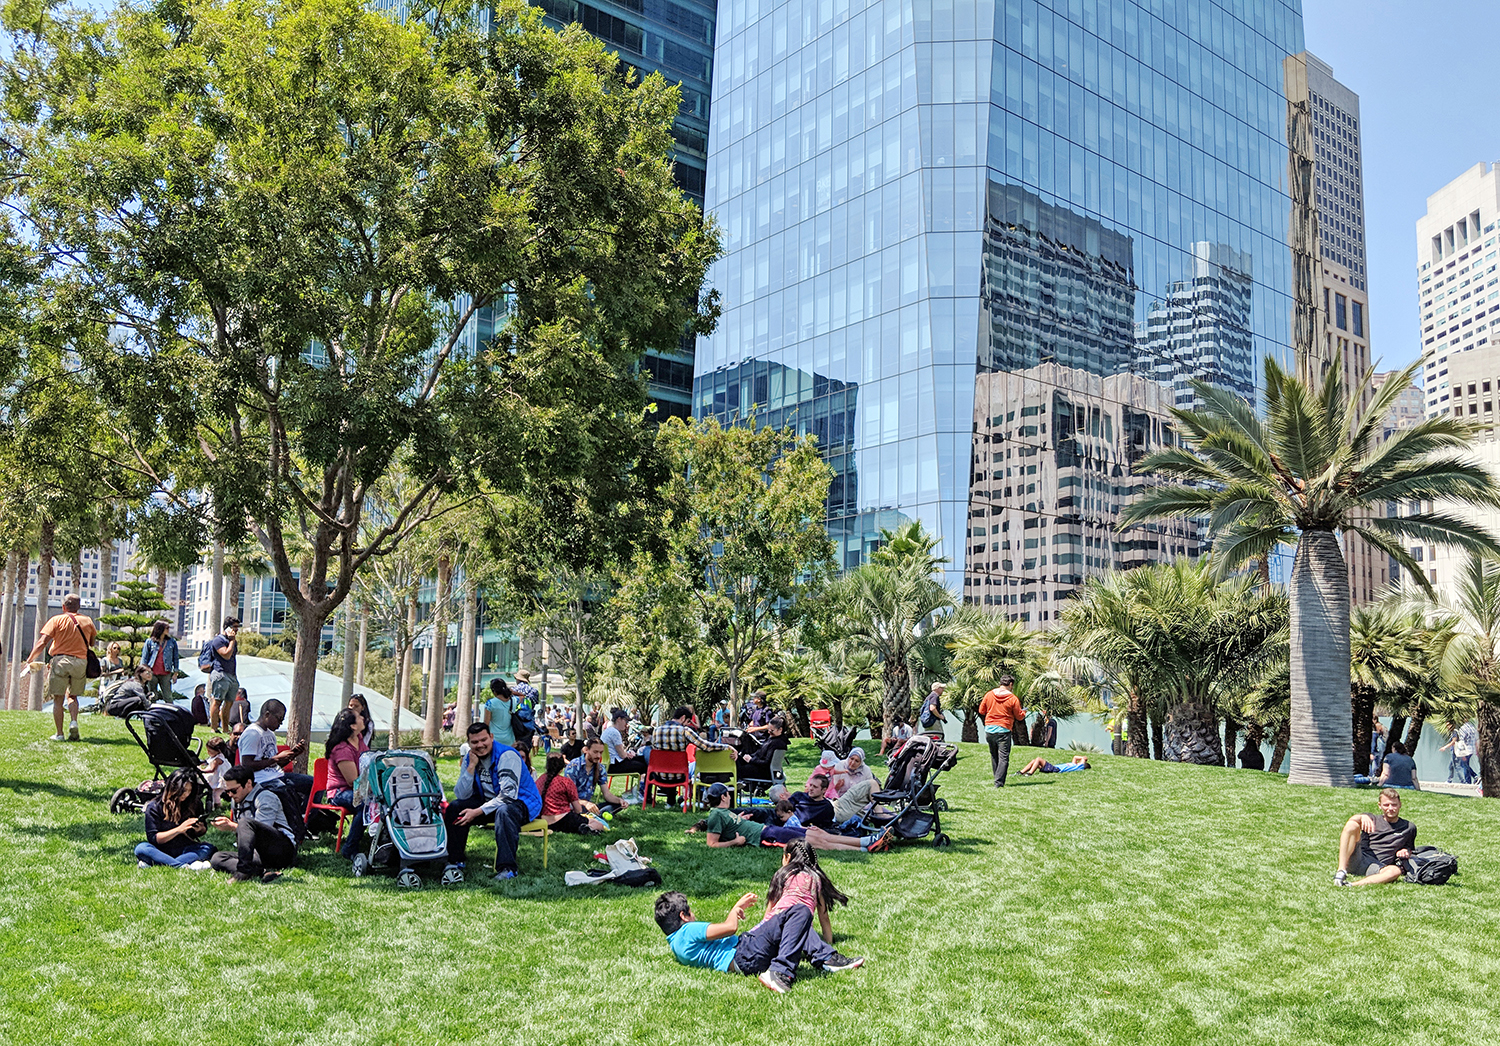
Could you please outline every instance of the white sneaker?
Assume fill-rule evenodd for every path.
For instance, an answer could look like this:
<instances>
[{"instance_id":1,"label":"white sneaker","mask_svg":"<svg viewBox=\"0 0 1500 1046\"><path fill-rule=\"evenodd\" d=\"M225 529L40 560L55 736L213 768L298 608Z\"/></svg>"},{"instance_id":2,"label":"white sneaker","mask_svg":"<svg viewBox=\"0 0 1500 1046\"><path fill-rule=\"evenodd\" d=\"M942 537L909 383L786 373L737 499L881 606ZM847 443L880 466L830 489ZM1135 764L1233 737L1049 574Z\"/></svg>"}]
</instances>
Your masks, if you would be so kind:
<instances>
[{"instance_id":1,"label":"white sneaker","mask_svg":"<svg viewBox=\"0 0 1500 1046\"><path fill-rule=\"evenodd\" d=\"M152 867L151 863L142 859L138 859L137 868L143 870Z\"/></svg>"},{"instance_id":2,"label":"white sneaker","mask_svg":"<svg viewBox=\"0 0 1500 1046\"><path fill-rule=\"evenodd\" d=\"M68 733L68 740L74 742L80 741L80 735L77 720L71 722Z\"/></svg>"},{"instance_id":3,"label":"white sneaker","mask_svg":"<svg viewBox=\"0 0 1500 1046\"><path fill-rule=\"evenodd\" d=\"M200 860L191 863L185 867L190 870L195 871L205 871L211 868L210 862L206 860Z\"/></svg>"},{"instance_id":4,"label":"white sneaker","mask_svg":"<svg viewBox=\"0 0 1500 1046\"><path fill-rule=\"evenodd\" d=\"M54 742L61 742L65 741L65 736L60 733L51 736L50 740Z\"/></svg>"}]
</instances>

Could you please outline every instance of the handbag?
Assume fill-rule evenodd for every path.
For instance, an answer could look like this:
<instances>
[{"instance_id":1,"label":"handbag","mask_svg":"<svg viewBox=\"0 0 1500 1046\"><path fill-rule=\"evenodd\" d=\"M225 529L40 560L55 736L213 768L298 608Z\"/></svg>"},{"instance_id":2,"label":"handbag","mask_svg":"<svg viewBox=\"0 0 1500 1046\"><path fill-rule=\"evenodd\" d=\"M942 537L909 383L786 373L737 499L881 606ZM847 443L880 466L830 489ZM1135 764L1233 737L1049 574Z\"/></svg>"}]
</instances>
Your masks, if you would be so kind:
<instances>
[{"instance_id":1,"label":"handbag","mask_svg":"<svg viewBox=\"0 0 1500 1046\"><path fill-rule=\"evenodd\" d=\"M86 645L86 668L85 675L87 679L99 679L102 673L101 664L91 645ZM82 637L82 631L77 616L70 613L69 615Z\"/></svg>"}]
</instances>

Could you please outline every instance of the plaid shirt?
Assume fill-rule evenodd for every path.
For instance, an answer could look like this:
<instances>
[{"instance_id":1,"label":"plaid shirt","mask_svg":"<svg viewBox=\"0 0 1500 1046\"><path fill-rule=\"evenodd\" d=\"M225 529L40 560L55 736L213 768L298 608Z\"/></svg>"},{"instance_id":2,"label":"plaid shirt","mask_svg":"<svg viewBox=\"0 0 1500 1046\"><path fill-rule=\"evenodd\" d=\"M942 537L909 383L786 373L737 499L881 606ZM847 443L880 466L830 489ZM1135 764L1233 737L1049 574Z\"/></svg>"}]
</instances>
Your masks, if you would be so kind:
<instances>
[{"instance_id":1,"label":"plaid shirt","mask_svg":"<svg viewBox=\"0 0 1500 1046\"><path fill-rule=\"evenodd\" d=\"M707 740L692 728L676 720L670 720L654 728L652 735L652 748L667 751L686 751L689 745L693 745L702 750L710 751L728 749L729 745Z\"/></svg>"}]
</instances>

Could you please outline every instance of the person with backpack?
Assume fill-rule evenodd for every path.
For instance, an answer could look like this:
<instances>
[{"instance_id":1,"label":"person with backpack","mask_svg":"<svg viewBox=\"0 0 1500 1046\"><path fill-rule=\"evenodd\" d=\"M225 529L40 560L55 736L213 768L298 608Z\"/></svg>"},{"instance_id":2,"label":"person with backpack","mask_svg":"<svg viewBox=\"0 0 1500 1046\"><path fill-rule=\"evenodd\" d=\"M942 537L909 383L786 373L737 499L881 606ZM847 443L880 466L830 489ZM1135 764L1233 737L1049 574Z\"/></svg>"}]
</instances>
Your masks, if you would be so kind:
<instances>
[{"instance_id":1,"label":"person with backpack","mask_svg":"<svg viewBox=\"0 0 1500 1046\"><path fill-rule=\"evenodd\" d=\"M513 729L513 713L521 703L504 680L498 677L490 681L489 688L492 695L484 702L481 719L497 742L508 747L515 748L517 739Z\"/></svg>"},{"instance_id":2,"label":"person with backpack","mask_svg":"<svg viewBox=\"0 0 1500 1046\"><path fill-rule=\"evenodd\" d=\"M101 671L96 656L89 675L91 651L97 634L97 626L91 618L78 616L82 601L77 594L68 594L63 601L63 612L48 619L41 628L38 638L28 657L23 673L36 667L45 650L50 647L50 674L46 691L51 698L56 731L52 741L64 741L63 724L64 698L71 716L66 740L77 742L80 738L78 723L78 699L84 692L88 679L98 677Z\"/></svg>"},{"instance_id":3,"label":"person with backpack","mask_svg":"<svg viewBox=\"0 0 1500 1046\"><path fill-rule=\"evenodd\" d=\"M1349 819L1342 832L1340 842L1339 865L1334 877L1335 886L1363 886L1384 884L1400 880L1407 870L1406 863L1414 848L1417 830L1410 821L1400 817L1401 797L1397 789L1388 787L1381 790L1378 800L1380 814L1356 814Z\"/></svg>"},{"instance_id":4,"label":"person with backpack","mask_svg":"<svg viewBox=\"0 0 1500 1046\"><path fill-rule=\"evenodd\" d=\"M223 851L213 854L209 863L214 870L227 873L235 883L257 878L267 885L280 877L282 871L294 863L297 855L298 837L281 792L254 781L252 770L243 764L225 771L224 790L234 804L233 817L217 816L212 823L215 827L236 833L236 852Z\"/></svg>"},{"instance_id":5,"label":"person with backpack","mask_svg":"<svg viewBox=\"0 0 1500 1046\"><path fill-rule=\"evenodd\" d=\"M210 690L209 725L212 730L229 733L229 725L223 714L239 686L237 675L237 637L241 622L237 617L231 616L224 620L221 632L210 639L199 652L198 668L210 676Z\"/></svg>"}]
</instances>

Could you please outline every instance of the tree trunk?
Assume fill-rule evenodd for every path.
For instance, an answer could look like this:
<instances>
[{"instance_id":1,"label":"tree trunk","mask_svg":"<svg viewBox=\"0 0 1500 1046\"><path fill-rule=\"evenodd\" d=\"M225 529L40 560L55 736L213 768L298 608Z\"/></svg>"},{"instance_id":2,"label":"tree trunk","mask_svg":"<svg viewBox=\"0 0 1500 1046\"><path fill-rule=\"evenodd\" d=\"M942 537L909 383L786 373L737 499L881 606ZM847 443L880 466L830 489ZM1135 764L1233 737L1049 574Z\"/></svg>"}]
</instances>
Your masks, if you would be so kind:
<instances>
[{"instance_id":1,"label":"tree trunk","mask_svg":"<svg viewBox=\"0 0 1500 1046\"><path fill-rule=\"evenodd\" d=\"M41 518L39 552L36 576L37 607L34 642L40 642L43 638L42 629L50 615L50 588L52 577L55 546L55 523L48 517ZM28 705L30 711L40 711L43 703L45 677L47 673L45 669L32 674Z\"/></svg>"},{"instance_id":2,"label":"tree trunk","mask_svg":"<svg viewBox=\"0 0 1500 1046\"><path fill-rule=\"evenodd\" d=\"M1168 757L1165 750L1163 734L1163 724L1159 715L1152 713L1149 717L1149 723L1151 735L1152 751L1152 758L1158 761L1163 761Z\"/></svg>"},{"instance_id":3,"label":"tree trunk","mask_svg":"<svg viewBox=\"0 0 1500 1046\"><path fill-rule=\"evenodd\" d=\"M14 670L11 666L17 657L12 640L14 609L14 566L17 555L16 550L10 550L6 555L3 575L0 579L0 644L4 649L0 656L0 708L8 708L8 687Z\"/></svg>"},{"instance_id":4,"label":"tree trunk","mask_svg":"<svg viewBox=\"0 0 1500 1046\"><path fill-rule=\"evenodd\" d=\"M810 737L810 713L802 694L800 691L794 696L793 707L797 728L801 732L796 736Z\"/></svg>"},{"instance_id":5,"label":"tree trunk","mask_svg":"<svg viewBox=\"0 0 1500 1046\"><path fill-rule=\"evenodd\" d=\"M1173 707L1167 726L1166 753L1168 760L1199 765L1224 766L1224 755L1218 730L1217 718L1209 706L1201 702L1187 701Z\"/></svg>"},{"instance_id":6,"label":"tree trunk","mask_svg":"<svg viewBox=\"0 0 1500 1046\"><path fill-rule=\"evenodd\" d=\"M448 605L452 574L452 560L444 554L439 558L434 602L433 621L432 661L427 692L427 709L424 727L424 744L436 744L441 732L446 690L445 684L447 661Z\"/></svg>"},{"instance_id":7,"label":"tree trunk","mask_svg":"<svg viewBox=\"0 0 1500 1046\"><path fill-rule=\"evenodd\" d=\"M475 689L476 639L478 612L478 595L477 584L466 576L464 583L464 595L463 612L459 643L459 655L455 719L455 731L461 734L472 719L473 698Z\"/></svg>"},{"instance_id":8,"label":"tree trunk","mask_svg":"<svg viewBox=\"0 0 1500 1046\"><path fill-rule=\"evenodd\" d=\"M401 708L404 703L401 699L402 688L406 677L406 665L409 660L409 652L404 642L398 638L394 652L396 659L394 665L395 671L391 699L391 717L389 723L387 745L388 749L399 748L399 725Z\"/></svg>"},{"instance_id":9,"label":"tree trunk","mask_svg":"<svg viewBox=\"0 0 1500 1046\"><path fill-rule=\"evenodd\" d=\"M23 684L17 674L28 652L25 638L24 621L26 582L30 559L29 549L23 545L14 550L15 557L11 584L12 592L12 621L10 634L4 638L8 641L11 653L11 664L5 680L5 706L12 711L21 710L25 700Z\"/></svg>"},{"instance_id":10,"label":"tree trunk","mask_svg":"<svg viewBox=\"0 0 1500 1046\"><path fill-rule=\"evenodd\" d=\"M1232 716L1228 714L1224 715L1223 735L1223 765L1228 768L1235 768L1237 764L1236 759L1237 739L1238 731Z\"/></svg>"},{"instance_id":11,"label":"tree trunk","mask_svg":"<svg viewBox=\"0 0 1500 1046\"><path fill-rule=\"evenodd\" d=\"M1274 740L1272 758L1267 768L1272 772L1279 773L1289 747L1291 730L1289 719L1282 721L1277 729Z\"/></svg>"},{"instance_id":12,"label":"tree trunk","mask_svg":"<svg viewBox=\"0 0 1500 1046\"><path fill-rule=\"evenodd\" d=\"M1421 738L1428 709L1425 701L1419 700L1417 704L1416 712L1410 719L1406 731L1404 745L1409 755L1414 756Z\"/></svg>"},{"instance_id":13,"label":"tree trunk","mask_svg":"<svg viewBox=\"0 0 1500 1046\"><path fill-rule=\"evenodd\" d=\"M100 568L99 573L100 591L99 610L101 617L106 613L111 612L108 600L109 596L113 595L113 541L106 540L100 547Z\"/></svg>"},{"instance_id":14,"label":"tree trunk","mask_svg":"<svg viewBox=\"0 0 1500 1046\"><path fill-rule=\"evenodd\" d=\"M221 608L225 616L233 616L238 618L240 614L240 592L242 581L242 566L237 562L231 563L227 593L227 607ZM218 621L210 621L210 629L216 632L222 624L222 618Z\"/></svg>"},{"instance_id":15,"label":"tree trunk","mask_svg":"<svg viewBox=\"0 0 1500 1046\"><path fill-rule=\"evenodd\" d=\"M1292 783L1350 787L1353 783L1348 756L1353 742L1348 713L1350 698L1350 598L1347 569L1336 535L1328 529L1305 530L1298 541L1290 584L1290 637L1291 641L1290 730Z\"/></svg>"},{"instance_id":16,"label":"tree trunk","mask_svg":"<svg viewBox=\"0 0 1500 1046\"><path fill-rule=\"evenodd\" d=\"M1386 736L1386 742L1383 748L1379 759L1374 769L1374 775L1378 776L1384 765L1386 755L1390 753L1392 743L1400 740L1406 726L1407 716L1402 715L1393 717Z\"/></svg>"},{"instance_id":17,"label":"tree trunk","mask_svg":"<svg viewBox=\"0 0 1500 1046\"><path fill-rule=\"evenodd\" d=\"M1500 704L1496 700L1500 695L1481 695L1477 710L1478 741L1477 754L1479 765L1482 796L1493 798L1500 797Z\"/></svg>"},{"instance_id":18,"label":"tree trunk","mask_svg":"<svg viewBox=\"0 0 1500 1046\"><path fill-rule=\"evenodd\" d=\"M362 688L365 684L366 665L368 646L368 629L370 613L368 607L362 606L360 611L358 641L358 648L356 670L356 685Z\"/></svg>"},{"instance_id":19,"label":"tree trunk","mask_svg":"<svg viewBox=\"0 0 1500 1046\"><path fill-rule=\"evenodd\" d=\"M344 635L342 661L341 704L347 705L354 691L356 662L354 648L358 641L358 633L357 624L359 619L352 601L345 603L343 626Z\"/></svg>"},{"instance_id":20,"label":"tree trunk","mask_svg":"<svg viewBox=\"0 0 1500 1046\"><path fill-rule=\"evenodd\" d=\"M209 636L217 634L225 616L224 611L224 562L225 550L223 542L215 540L212 547L209 610L207 626Z\"/></svg>"},{"instance_id":21,"label":"tree trunk","mask_svg":"<svg viewBox=\"0 0 1500 1046\"><path fill-rule=\"evenodd\" d=\"M291 684L291 708L286 721L288 744L294 746L300 740L308 740L309 748L296 758L295 768L298 773L307 773L311 738L309 737L320 645L324 623L331 612L326 610L321 615L309 610L296 616L296 639Z\"/></svg>"},{"instance_id":22,"label":"tree trunk","mask_svg":"<svg viewBox=\"0 0 1500 1046\"><path fill-rule=\"evenodd\" d=\"M1253 719L1246 723L1245 733L1247 745L1259 750L1265 738L1265 731L1263 725Z\"/></svg>"},{"instance_id":23,"label":"tree trunk","mask_svg":"<svg viewBox=\"0 0 1500 1046\"><path fill-rule=\"evenodd\" d=\"M894 663L888 660L885 664L883 674L884 679L882 717L883 736L889 737L894 721L898 718L907 722L912 722L911 693L911 682L909 673L904 663Z\"/></svg>"},{"instance_id":24,"label":"tree trunk","mask_svg":"<svg viewBox=\"0 0 1500 1046\"><path fill-rule=\"evenodd\" d=\"M159 595L165 598L166 588L167 572L165 568L158 567L156 571L156 587Z\"/></svg>"},{"instance_id":25,"label":"tree trunk","mask_svg":"<svg viewBox=\"0 0 1500 1046\"><path fill-rule=\"evenodd\" d=\"M1148 758L1150 754L1147 747L1148 738L1152 735L1148 727L1146 708L1138 690L1132 688L1128 696L1126 713L1128 728L1124 754L1129 757Z\"/></svg>"},{"instance_id":26,"label":"tree trunk","mask_svg":"<svg viewBox=\"0 0 1500 1046\"><path fill-rule=\"evenodd\" d=\"M961 741L967 743L978 743L979 739L978 723L979 719L975 710L964 707L961 712L962 718Z\"/></svg>"},{"instance_id":27,"label":"tree trunk","mask_svg":"<svg viewBox=\"0 0 1500 1046\"><path fill-rule=\"evenodd\" d=\"M1352 740L1352 763L1353 771L1356 775L1367 774L1370 766L1370 755L1373 731L1372 723L1375 700L1375 693L1363 686L1351 685L1350 713Z\"/></svg>"},{"instance_id":28,"label":"tree trunk","mask_svg":"<svg viewBox=\"0 0 1500 1046\"><path fill-rule=\"evenodd\" d=\"M82 600L84 587L82 580L82 547L73 550L70 560L71 593L79 595Z\"/></svg>"}]
</instances>

